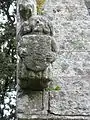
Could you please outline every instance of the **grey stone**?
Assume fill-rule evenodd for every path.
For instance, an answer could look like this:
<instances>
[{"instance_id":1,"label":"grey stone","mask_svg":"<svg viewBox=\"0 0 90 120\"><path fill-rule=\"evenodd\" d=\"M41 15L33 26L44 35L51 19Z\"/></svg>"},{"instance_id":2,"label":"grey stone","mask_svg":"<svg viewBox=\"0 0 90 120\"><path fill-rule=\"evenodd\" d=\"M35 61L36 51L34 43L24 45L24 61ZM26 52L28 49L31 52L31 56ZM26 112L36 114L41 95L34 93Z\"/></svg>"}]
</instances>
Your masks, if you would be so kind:
<instances>
[{"instance_id":1,"label":"grey stone","mask_svg":"<svg viewBox=\"0 0 90 120\"><path fill-rule=\"evenodd\" d=\"M29 91L31 90L27 91L25 93L25 91L21 94L18 94L17 99L17 114L18 112L17 116L18 120L20 119L23 120L23 119L28 120L33 119L37 119L37 115L39 120L39 116L47 116L48 112L47 114L48 106L48 94L47 92L39 91ZM18 92L20 93L20 91Z\"/></svg>"},{"instance_id":2,"label":"grey stone","mask_svg":"<svg viewBox=\"0 0 90 120\"><path fill-rule=\"evenodd\" d=\"M42 34L46 35L44 34L52 36L53 34L53 27L49 19L44 16L38 15L34 16L31 16L30 18L23 22L23 24L21 26L21 32L20 30L21 35L30 34L38 34L41 35L39 34L43 35Z\"/></svg>"},{"instance_id":3,"label":"grey stone","mask_svg":"<svg viewBox=\"0 0 90 120\"><path fill-rule=\"evenodd\" d=\"M26 116L24 116L22 115L21 117L19 114L19 120L90 120L90 117L85 116L87 117L81 116L62 116L48 115L49 116L43 115L42 116L38 115Z\"/></svg>"},{"instance_id":4,"label":"grey stone","mask_svg":"<svg viewBox=\"0 0 90 120\"><path fill-rule=\"evenodd\" d=\"M22 60L24 63L26 67L26 69L31 70L36 72L45 70L49 65L51 63L55 61L55 53L51 50L53 49L51 45L51 41L54 39L52 37L43 35L24 35L21 40L20 43L21 43L19 47L19 55Z\"/></svg>"},{"instance_id":5,"label":"grey stone","mask_svg":"<svg viewBox=\"0 0 90 120\"><path fill-rule=\"evenodd\" d=\"M50 112L57 115L90 115L90 84L89 77L90 79L89 75L88 77L81 77L75 76L77 77L64 78L66 77L59 79L61 80L57 83L60 87L61 85L61 90L59 91L50 91ZM55 82L54 85L56 84Z\"/></svg>"},{"instance_id":6,"label":"grey stone","mask_svg":"<svg viewBox=\"0 0 90 120\"><path fill-rule=\"evenodd\" d=\"M37 9L36 4L36 0L17 0L17 35L20 30L21 26L23 23L23 21L25 21L29 19L32 15L36 15L37 14L37 10L36 7Z\"/></svg>"},{"instance_id":7,"label":"grey stone","mask_svg":"<svg viewBox=\"0 0 90 120\"><path fill-rule=\"evenodd\" d=\"M53 37L53 27L49 19L44 16L36 15L36 4L35 0L30 0L26 1L20 0L18 1L17 12L18 19L17 28L18 28L17 30L18 48L18 54L20 58L19 60L18 69L18 77L20 81L19 84L21 88L36 90L42 90L42 89L47 87L48 86L48 82L52 80L53 77L49 75L51 75L51 64L55 61L56 57L56 52L57 47L55 41Z\"/></svg>"},{"instance_id":8,"label":"grey stone","mask_svg":"<svg viewBox=\"0 0 90 120\"><path fill-rule=\"evenodd\" d=\"M29 30L30 35L44 35L51 38L51 39L55 38L56 45L52 48L54 48L53 53L55 53L56 52L55 47L58 48L57 59L49 66L51 71L50 74L46 74L50 72L49 71L48 66L46 71L44 71L44 75L46 78L50 77L51 82L48 88L48 91L43 93L43 99L42 101L37 99L35 102L38 110L40 112L35 112L27 115L20 113L18 115L19 120L71 120L90 120L90 74L90 43L90 16L89 16L87 8L86 8L84 0L46 0L44 7L44 17L49 19L51 21L50 25L50 27L52 22L53 26L53 31L54 29L53 37L51 33L52 29L49 31L47 30L49 34L46 34L46 32L42 34L42 29L37 30L37 27L31 31ZM36 75L33 71L29 73L24 71L25 65L21 63L22 72L22 76L25 75L30 74L30 77L41 77L41 73L39 71ZM37 106L41 106L40 108L42 108L40 102L44 105L44 110L40 111L39 107ZM27 56L27 52L26 49L23 49L23 54ZM29 82L23 81L27 83L21 84L24 86L26 84L25 88ZM32 27L27 25L26 30L29 28L30 29L34 27ZM58 87L62 88L59 90L55 90L55 88L60 88ZM20 24L19 28L20 28L24 25ZM32 21L36 19L32 17ZM18 33L21 32L18 28ZM32 106L31 103L28 105ZM40 17L40 22L42 21Z\"/></svg>"},{"instance_id":9,"label":"grey stone","mask_svg":"<svg viewBox=\"0 0 90 120\"><path fill-rule=\"evenodd\" d=\"M23 88L28 88L36 90L42 89L47 87L48 86L48 82L51 80L52 76L50 76L50 72L52 72L50 68L51 64L55 61L56 57L56 53L57 49L55 41L53 37L52 38L53 32L52 25L50 23L45 17L40 16L36 15L38 16L33 16L27 21L23 22L23 24L21 26L19 34L17 35L19 40L18 47L18 52L20 57L19 64L21 65L17 66L20 68L18 70L20 82L21 84L19 85Z\"/></svg>"},{"instance_id":10,"label":"grey stone","mask_svg":"<svg viewBox=\"0 0 90 120\"><path fill-rule=\"evenodd\" d=\"M46 17L47 15L52 21L55 33L54 36L57 43L59 49L58 54L58 56L56 60L53 64L53 74L54 80L51 85L50 87L56 88L55 87L60 85L61 89L60 91L50 91L50 105L49 110L50 108L50 113L56 115L65 115L69 116L76 115L81 116L85 115L88 116L90 112L90 91L89 72L90 74L89 60L90 56L89 49L90 33L89 35L90 27L90 16L89 16L87 8L86 8L84 0L47 0L44 9ZM74 84L76 83L77 85Z\"/></svg>"}]
</instances>

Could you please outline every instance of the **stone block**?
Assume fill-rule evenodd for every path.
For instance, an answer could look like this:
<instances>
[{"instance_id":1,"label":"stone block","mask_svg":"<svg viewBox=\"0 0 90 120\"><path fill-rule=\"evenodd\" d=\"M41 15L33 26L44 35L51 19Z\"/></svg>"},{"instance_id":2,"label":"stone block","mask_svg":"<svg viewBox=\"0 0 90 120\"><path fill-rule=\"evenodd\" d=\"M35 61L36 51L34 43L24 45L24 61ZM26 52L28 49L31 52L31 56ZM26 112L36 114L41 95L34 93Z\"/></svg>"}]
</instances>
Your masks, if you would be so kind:
<instances>
[{"instance_id":1,"label":"stone block","mask_svg":"<svg viewBox=\"0 0 90 120\"><path fill-rule=\"evenodd\" d=\"M90 77L90 76L80 77L76 76L78 77L73 77L69 78L69 77L64 78L62 77L58 82L54 83L54 85L57 84L62 87L60 91L50 91L50 97L49 95L50 99L49 97L50 101L50 105L49 103L50 107L49 106L50 110L50 113L53 114L57 115L72 116L72 115L77 116L82 116L87 115L85 116L90 116L90 79L89 81Z\"/></svg>"}]
</instances>

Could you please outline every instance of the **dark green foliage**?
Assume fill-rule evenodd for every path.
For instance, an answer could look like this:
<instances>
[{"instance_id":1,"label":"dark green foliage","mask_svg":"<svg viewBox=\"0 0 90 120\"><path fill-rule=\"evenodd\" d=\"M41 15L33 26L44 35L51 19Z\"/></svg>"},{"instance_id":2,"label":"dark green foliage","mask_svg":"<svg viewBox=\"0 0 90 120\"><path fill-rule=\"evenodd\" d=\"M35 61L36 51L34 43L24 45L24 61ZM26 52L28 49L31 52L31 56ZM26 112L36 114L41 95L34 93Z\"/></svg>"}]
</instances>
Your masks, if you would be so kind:
<instances>
[{"instance_id":1,"label":"dark green foliage","mask_svg":"<svg viewBox=\"0 0 90 120\"><path fill-rule=\"evenodd\" d=\"M4 105L3 109L1 106L0 109L0 120L14 120L15 118L15 112L12 111L15 110L15 105L10 105L10 100L9 103L7 103L9 106L11 110L11 111L10 115L4 115L5 106L6 102L5 104L5 97L9 97L7 96L7 92L9 92L13 90L15 90L16 82L16 41L15 37L16 33L15 22L15 18L16 8L13 9L13 13L10 13L9 9L12 4L13 3L15 7L15 3L16 1L14 0L0 0L0 14L2 14L2 16L6 18L6 22L3 23L3 19L0 23L0 103L3 107Z\"/></svg>"}]
</instances>

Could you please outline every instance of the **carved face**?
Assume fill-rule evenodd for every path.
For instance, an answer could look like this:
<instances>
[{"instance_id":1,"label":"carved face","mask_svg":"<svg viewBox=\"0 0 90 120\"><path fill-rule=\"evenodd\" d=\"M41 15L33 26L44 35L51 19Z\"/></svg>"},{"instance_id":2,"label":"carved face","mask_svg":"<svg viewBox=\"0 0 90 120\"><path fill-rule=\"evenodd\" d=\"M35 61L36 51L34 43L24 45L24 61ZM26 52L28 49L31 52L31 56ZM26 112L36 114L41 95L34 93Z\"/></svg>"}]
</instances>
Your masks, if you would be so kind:
<instances>
[{"instance_id":1,"label":"carved face","mask_svg":"<svg viewBox=\"0 0 90 120\"><path fill-rule=\"evenodd\" d=\"M40 16L34 16L32 17L31 17L29 21L30 23L31 30L32 34L38 34L38 33L50 35L51 36L53 32L52 26L50 22L48 21L49 20L44 17Z\"/></svg>"},{"instance_id":2,"label":"carved face","mask_svg":"<svg viewBox=\"0 0 90 120\"><path fill-rule=\"evenodd\" d=\"M19 6L19 10L21 19L26 20L27 20L32 16L32 12L33 8L32 7L34 6L28 5L26 6L21 4Z\"/></svg>"},{"instance_id":3,"label":"carved face","mask_svg":"<svg viewBox=\"0 0 90 120\"><path fill-rule=\"evenodd\" d=\"M31 16L36 14L36 9L35 0L22 0L20 1L19 2L19 11L18 11L20 16L20 20L21 19L24 21L28 20Z\"/></svg>"},{"instance_id":4,"label":"carved face","mask_svg":"<svg viewBox=\"0 0 90 120\"><path fill-rule=\"evenodd\" d=\"M33 16L28 20L24 22L23 23L21 27L21 28L20 32L21 36L28 34L38 34L41 35L39 34L46 35L52 36L53 34L53 28L51 24L48 20L49 19L47 19L44 17L37 15L38 16Z\"/></svg>"}]
</instances>

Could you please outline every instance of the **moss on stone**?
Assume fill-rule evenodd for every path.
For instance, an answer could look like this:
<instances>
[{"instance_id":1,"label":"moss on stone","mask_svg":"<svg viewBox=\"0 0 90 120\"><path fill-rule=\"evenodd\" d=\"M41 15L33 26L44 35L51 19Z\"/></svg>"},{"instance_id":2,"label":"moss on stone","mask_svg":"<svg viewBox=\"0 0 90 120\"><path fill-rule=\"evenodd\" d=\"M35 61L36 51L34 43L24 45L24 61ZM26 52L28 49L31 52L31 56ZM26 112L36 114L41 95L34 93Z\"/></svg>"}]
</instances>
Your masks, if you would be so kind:
<instances>
[{"instance_id":1,"label":"moss on stone","mask_svg":"<svg viewBox=\"0 0 90 120\"><path fill-rule=\"evenodd\" d=\"M42 8L45 2L45 0L36 0L37 4L37 13L39 14L43 14L44 10L43 12Z\"/></svg>"}]
</instances>

